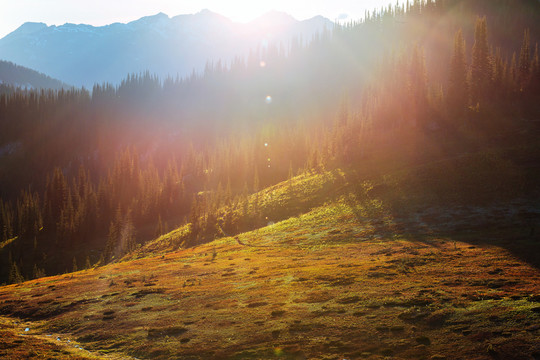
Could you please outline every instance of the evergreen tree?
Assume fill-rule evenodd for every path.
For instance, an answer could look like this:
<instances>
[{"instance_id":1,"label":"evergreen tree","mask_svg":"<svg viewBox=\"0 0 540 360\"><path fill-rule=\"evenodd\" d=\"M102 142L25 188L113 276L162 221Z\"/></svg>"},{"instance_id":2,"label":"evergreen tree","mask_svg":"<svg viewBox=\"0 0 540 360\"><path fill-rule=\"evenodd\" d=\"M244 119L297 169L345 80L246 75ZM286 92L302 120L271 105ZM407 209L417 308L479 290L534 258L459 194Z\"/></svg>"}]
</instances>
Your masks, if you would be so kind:
<instances>
[{"instance_id":1,"label":"evergreen tree","mask_svg":"<svg viewBox=\"0 0 540 360\"><path fill-rule=\"evenodd\" d=\"M503 60L501 53L501 49L497 48L496 52L493 58L493 84L494 92L493 92L495 100L500 104L502 104L504 99L508 94L509 86L507 82L507 75L508 65L507 61Z\"/></svg>"},{"instance_id":2,"label":"evergreen tree","mask_svg":"<svg viewBox=\"0 0 540 360\"><path fill-rule=\"evenodd\" d=\"M201 210L201 206L199 202L198 198L196 194L194 194L189 215L189 223L191 223L191 233L193 236L197 236L199 234L200 230L200 219L202 211Z\"/></svg>"},{"instance_id":3,"label":"evergreen tree","mask_svg":"<svg viewBox=\"0 0 540 360\"><path fill-rule=\"evenodd\" d=\"M156 226L155 235L154 233L155 238L157 238L164 234L162 219L161 220L161 215L158 215L158 221Z\"/></svg>"},{"instance_id":4,"label":"evergreen tree","mask_svg":"<svg viewBox=\"0 0 540 360\"><path fill-rule=\"evenodd\" d=\"M14 235L13 223L14 221L13 216L13 212L10 203L4 202L0 198L0 241L5 241L12 238Z\"/></svg>"},{"instance_id":5,"label":"evergreen tree","mask_svg":"<svg viewBox=\"0 0 540 360\"><path fill-rule=\"evenodd\" d=\"M130 209L128 209L124 218L123 219L120 234L120 246L119 251L117 255L120 256L127 254L135 249L136 241L136 231L133 222Z\"/></svg>"},{"instance_id":6,"label":"evergreen tree","mask_svg":"<svg viewBox=\"0 0 540 360\"><path fill-rule=\"evenodd\" d=\"M33 273L33 279L37 279L43 277L45 277L45 271L37 266L37 264L34 264Z\"/></svg>"},{"instance_id":7,"label":"evergreen tree","mask_svg":"<svg viewBox=\"0 0 540 360\"><path fill-rule=\"evenodd\" d=\"M18 266L17 266L16 262L12 262L10 267L10 271L8 281L9 285L10 284L20 283L25 281L24 277L22 276Z\"/></svg>"},{"instance_id":8,"label":"evergreen tree","mask_svg":"<svg viewBox=\"0 0 540 360\"><path fill-rule=\"evenodd\" d=\"M471 96L473 105L483 102L488 98L492 73L492 72L487 33L487 22L486 17L477 18L475 27L474 42L472 50L471 75Z\"/></svg>"},{"instance_id":9,"label":"evergreen tree","mask_svg":"<svg viewBox=\"0 0 540 360\"><path fill-rule=\"evenodd\" d=\"M60 220L60 216L67 200L68 192L68 187L67 182L60 168L56 167L51 178L47 178L47 182L45 196L45 206L46 210L45 223L47 230L52 230L56 229L56 226Z\"/></svg>"},{"instance_id":10,"label":"evergreen tree","mask_svg":"<svg viewBox=\"0 0 540 360\"><path fill-rule=\"evenodd\" d=\"M454 41L454 50L450 66L450 72L448 92L448 105L451 112L462 116L468 105L468 91L465 46L465 42L463 38L462 30L461 29L455 34Z\"/></svg>"},{"instance_id":11,"label":"evergreen tree","mask_svg":"<svg viewBox=\"0 0 540 360\"><path fill-rule=\"evenodd\" d=\"M119 239L119 232L118 225L114 222L111 221L106 245L103 256L105 262L106 262L110 261L113 257L115 253Z\"/></svg>"}]
</instances>

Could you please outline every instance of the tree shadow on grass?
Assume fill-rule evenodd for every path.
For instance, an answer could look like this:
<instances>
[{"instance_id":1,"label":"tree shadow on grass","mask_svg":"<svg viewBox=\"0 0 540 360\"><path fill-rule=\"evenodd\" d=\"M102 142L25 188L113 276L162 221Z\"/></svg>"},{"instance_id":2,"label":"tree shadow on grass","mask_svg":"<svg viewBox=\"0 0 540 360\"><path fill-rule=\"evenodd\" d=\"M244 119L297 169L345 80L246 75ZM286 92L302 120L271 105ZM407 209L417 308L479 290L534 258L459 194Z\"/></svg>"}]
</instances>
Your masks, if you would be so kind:
<instances>
[{"instance_id":1,"label":"tree shadow on grass","mask_svg":"<svg viewBox=\"0 0 540 360\"><path fill-rule=\"evenodd\" d=\"M348 173L348 182L356 181L355 191L344 198L359 223L373 223L374 236L382 238L391 238L398 236L419 242L434 245L433 240L444 238L480 246L484 245L497 246L508 250L511 254L540 270L540 202L535 199L526 199L521 197L476 201L477 198L455 200L450 198L439 197L425 189L426 193L417 197L406 194L406 190L383 183L375 185L368 181L359 181L354 173Z\"/></svg>"}]
</instances>

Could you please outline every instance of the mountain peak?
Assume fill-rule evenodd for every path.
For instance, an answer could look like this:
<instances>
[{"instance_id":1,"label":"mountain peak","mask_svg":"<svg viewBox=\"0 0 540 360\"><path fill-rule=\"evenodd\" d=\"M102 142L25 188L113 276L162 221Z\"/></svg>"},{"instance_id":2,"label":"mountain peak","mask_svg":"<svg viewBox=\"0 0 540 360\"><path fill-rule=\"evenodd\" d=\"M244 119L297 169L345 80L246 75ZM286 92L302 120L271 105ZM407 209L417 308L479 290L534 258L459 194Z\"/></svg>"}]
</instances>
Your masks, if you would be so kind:
<instances>
[{"instance_id":1,"label":"mountain peak","mask_svg":"<svg viewBox=\"0 0 540 360\"><path fill-rule=\"evenodd\" d=\"M210 10L205 8L198 12L196 15L213 16L218 15L218 14Z\"/></svg>"},{"instance_id":2,"label":"mountain peak","mask_svg":"<svg viewBox=\"0 0 540 360\"><path fill-rule=\"evenodd\" d=\"M160 23L166 21L170 19L168 15L162 12L156 13L158 14L143 17L137 20L135 20L129 23L130 24L141 24L145 25L152 24Z\"/></svg>"},{"instance_id":3,"label":"mountain peak","mask_svg":"<svg viewBox=\"0 0 540 360\"><path fill-rule=\"evenodd\" d=\"M26 22L13 32L20 34L31 34L42 30L48 27L47 26L46 24L41 22Z\"/></svg>"},{"instance_id":4,"label":"mountain peak","mask_svg":"<svg viewBox=\"0 0 540 360\"><path fill-rule=\"evenodd\" d=\"M298 21L295 18L288 14L284 12L273 10L264 14L255 20L253 21L256 22L262 21L265 22L269 22L290 23Z\"/></svg>"},{"instance_id":5,"label":"mountain peak","mask_svg":"<svg viewBox=\"0 0 540 360\"><path fill-rule=\"evenodd\" d=\"M317 24L324 27L331 28L333 28L332 27L334 23L329 19L320 15L318 15L311 18L304 20L304 22L308 22Z\"/></svg>"},{"instance_id":6,"label":"mountain peak","mask_svg":"<svg viewBox=\"0 0 540 360\"><path fill-rule=\"evenodd\" d=\"M224 21L230 22L231 20L222 15L212 11L208 9L202 9L201 11L193 15L194 16L196 17L205 19L209 21L213 21L215 20L223 22Z\"/></svg>"}]
</instances>

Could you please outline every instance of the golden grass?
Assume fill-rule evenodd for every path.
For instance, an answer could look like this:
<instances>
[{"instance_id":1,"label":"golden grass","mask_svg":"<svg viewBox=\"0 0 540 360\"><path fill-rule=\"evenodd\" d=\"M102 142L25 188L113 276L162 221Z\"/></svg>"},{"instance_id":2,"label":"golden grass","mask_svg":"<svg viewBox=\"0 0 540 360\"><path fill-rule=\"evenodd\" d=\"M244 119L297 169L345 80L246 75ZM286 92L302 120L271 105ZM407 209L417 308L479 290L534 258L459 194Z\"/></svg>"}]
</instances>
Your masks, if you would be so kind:
<instances>
[{"instance_id":1,"label":"golden grass","mask_svg":"<svg viewBox=\"0 0 540 360\"><path fill-rule=\"evenodd\" d=\"M396 359L453 359L530 358L540 350L540 271L499 246L477 241L489 235L495 243L506 234L484 229L433 235L428 231L414 234L403 231L398 237L393 229L408 226L386 214L384 207L360 202L354 205L345 198L307 213L252 232L220 239L205 245L159 256L133 260L66 275L46 278L0 288L0 314L32 323L32 336L54 334L69 338L103 357L111 355L158 359L182 358L191 359L269 359L273 358L296 359L366 358L380 359L390 356Z\"/></svg>"}]
</instances>

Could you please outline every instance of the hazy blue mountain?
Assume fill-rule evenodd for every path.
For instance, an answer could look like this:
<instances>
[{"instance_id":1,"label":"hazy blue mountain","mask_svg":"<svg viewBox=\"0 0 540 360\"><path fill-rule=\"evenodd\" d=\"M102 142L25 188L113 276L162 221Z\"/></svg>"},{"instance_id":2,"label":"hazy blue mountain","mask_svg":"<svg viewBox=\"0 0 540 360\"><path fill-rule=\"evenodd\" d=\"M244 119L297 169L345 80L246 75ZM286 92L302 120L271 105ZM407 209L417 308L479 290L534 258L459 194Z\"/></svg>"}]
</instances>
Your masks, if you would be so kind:
<instances>
[{"instance_id":1,"label":"hazy blue mountain","mask_svg":"<svg viewBox=\"0 0 540 360\"><path fill-rule=\"evenodd\" d=\"M161 76L189 74L193 69L202 70L207 61L228 61L237 55L246 55L249 49L274 41L281 42L286 46L293 37L309 40L317 32L332 28L332 22L322 16L299 22L285 13L271 12L247 24L234 23L227 18L207 10L195 14L175 16L171 18L162 13L152 16L144 17L126 24L118 23L100 27L85 25L65 24L61 26L48 26L42 23L26 23L0 40L0 59L6 60L35 69L70 84L91 87L94 83L109 82L117 83L129 73L148 70Z\"/></svg>"},{"instance_id":2,"label":"hazy blue mountain","mask_svg":"<svg viewBox=\"0 0 540 360\"><path fill-rule=\"evenodd\" d=\"M3 61L0 60L0 86L4 87L9 86L37 89L56 89L67 88L70 86L39 72L22 66L19 66L11 62Z\"/></svg>"}]
</instances>

